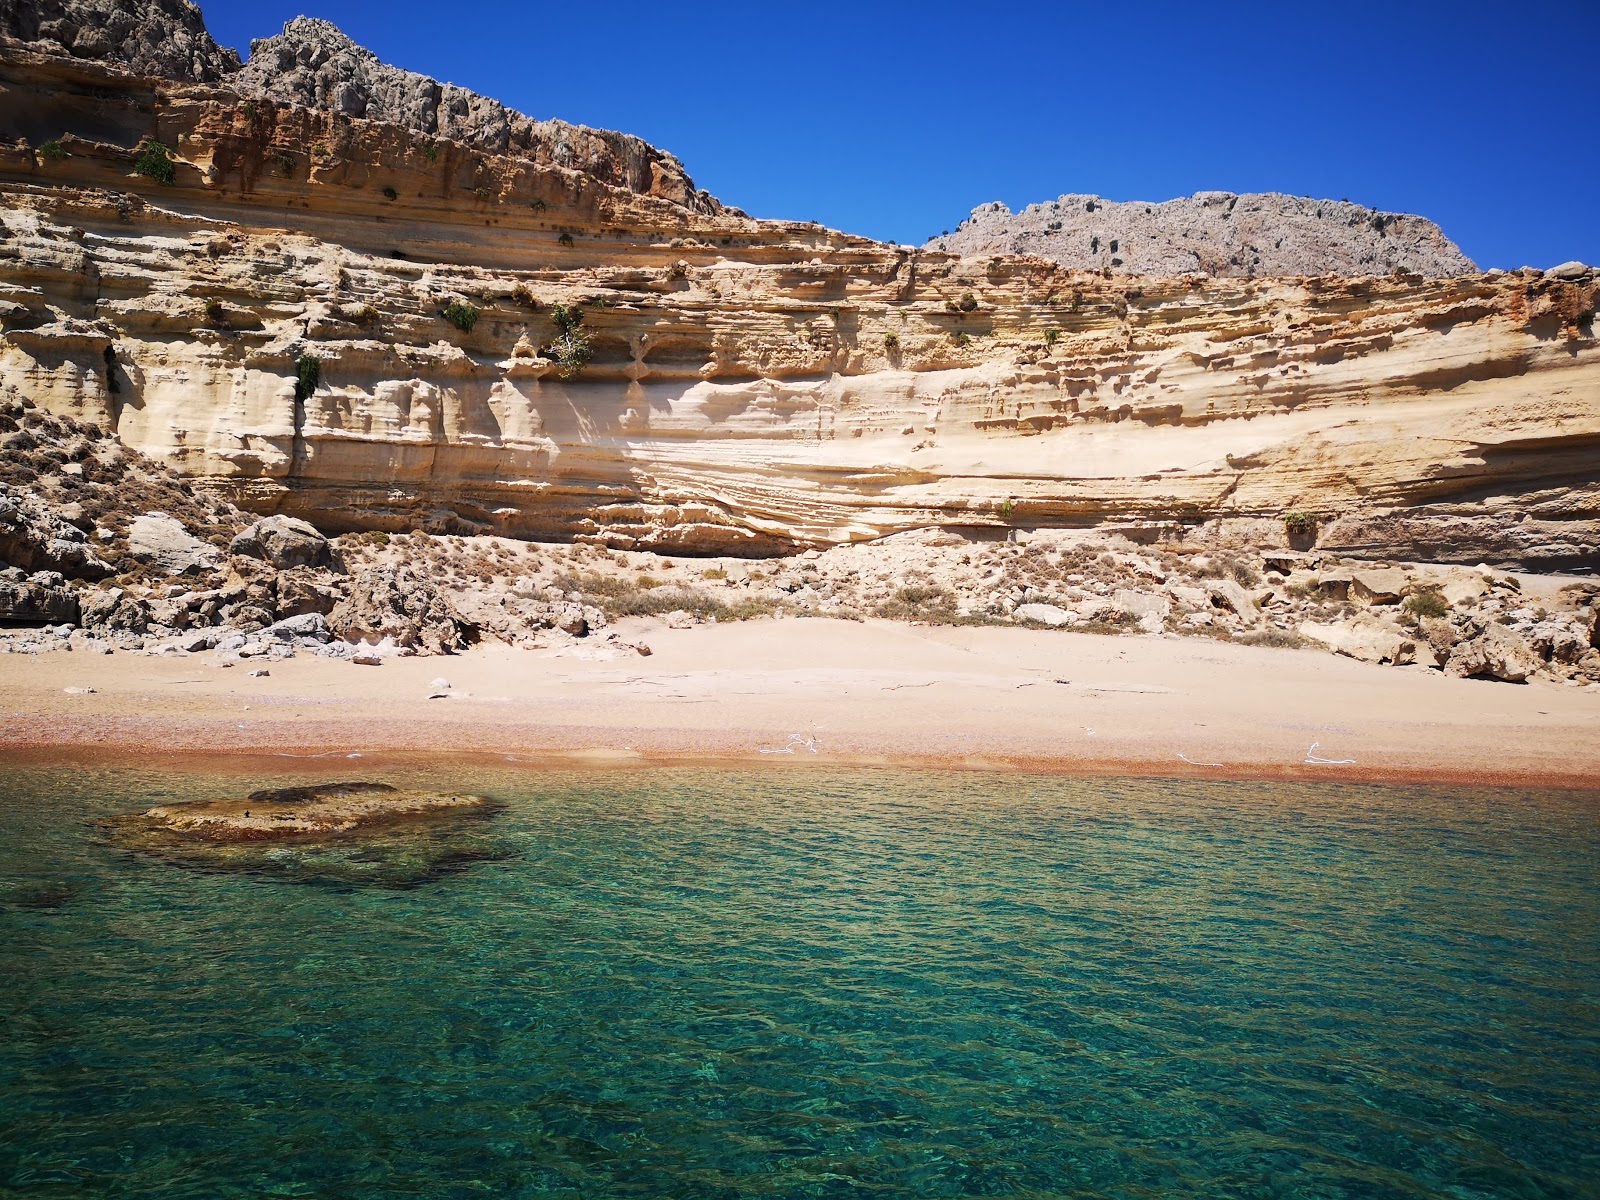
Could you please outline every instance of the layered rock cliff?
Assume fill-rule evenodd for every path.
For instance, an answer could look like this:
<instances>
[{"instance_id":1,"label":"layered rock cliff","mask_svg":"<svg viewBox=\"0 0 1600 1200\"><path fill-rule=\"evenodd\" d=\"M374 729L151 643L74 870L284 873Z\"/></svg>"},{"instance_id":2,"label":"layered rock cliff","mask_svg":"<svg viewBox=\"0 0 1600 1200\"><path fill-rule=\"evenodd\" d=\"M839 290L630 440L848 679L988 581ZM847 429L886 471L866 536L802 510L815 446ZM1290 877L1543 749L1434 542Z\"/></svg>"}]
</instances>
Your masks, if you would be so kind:
<instances>
[{"instance_id":1,"label":"layered rock cliff","mask_svg":"<svg viewBox=\"0 0 1600 1200\"><path fill-rule=\"evenodd\" d=\"M664 198L702 212L721 211L716 199L697 189L677 159L634 136L553 121L537 121L469 90L387 65L326 21L302 17L288 23L280 35L254 41L248 64L210 37L199 8L189 0L0 0L0 36L27 44L35 50L110 64L142 77L192 84L224 84L239 96L373 120L480 149L583 172L612 185Z\"/></svg>"},{"instance_id":2,"label":"layered rock cliff","mask_svg":"<svg viewBox=\"0 0 1600 1200\"><path fill-rule=\"evenodd\" d=\"M283 104L304 106L395 125L501 155L510 154L540 163L580 170L631 191L666 197L702 212L714 212L720 207L709 194L697 191L677 159L630 135L591 129L559 121L537 121L472 91L382 63L372 52L358 45L329 22L302 17L288 23L280 36L253 41L249 61L228 83L242 94Z\"/></svg>"},{"instance_id":3,"label":"layered rock cliff","mask_svg":"<svg viewBox=\"0 0 1600 1200\"><path fill-rule=\"evenodd\" d=\"M953 231L930 240L927 247L964 255L1033 254L1073 268L1165 277L1199 274L1226 278L1387 275L1397 270L1433 278L1476 274L1476 267L1434 222L1413 215L1383 212L1352 203L1275 194L1238 194L1213 191L1159 203L1109 201L1097 196L1069 194L1014 214L1001 202L980 206Z\"/></svg>"},{"instance_id":4,"label":"layered rock cliff","mask_svg":"<svg viewBox=\"0 0 1600 1200\"><path fill-rule=\"evenodd\" d=\"M1273 279L1143 278L1074 270L1032 255L976 258L887 246L809 225L760 221L547 154L497 153L392 123L127 74L109 65L11 45L0 49L0 86L19 101L0 112L0 386L104 427L248 509L304 516L326 529L483 531L695 553L765 554L937 525L973 530L1105 525L1146 537L1296 538L1351 552L1561 566L1600 558L1600 352L1593 325L1598 286L1592 273Z\"/></svg>"}]
</instances>

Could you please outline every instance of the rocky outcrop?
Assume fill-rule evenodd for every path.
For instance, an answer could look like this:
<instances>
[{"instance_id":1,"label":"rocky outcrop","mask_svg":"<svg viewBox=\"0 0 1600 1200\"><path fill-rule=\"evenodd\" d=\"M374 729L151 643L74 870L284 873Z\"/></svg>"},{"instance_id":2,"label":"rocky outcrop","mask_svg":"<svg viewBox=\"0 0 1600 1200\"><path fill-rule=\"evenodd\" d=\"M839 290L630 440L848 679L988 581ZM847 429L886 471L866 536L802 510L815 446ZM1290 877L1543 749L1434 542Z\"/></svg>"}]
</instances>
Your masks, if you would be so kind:
<instances>
[{"instance_id":1,"label":"rocky outcrop","mask_svg":"<svg viewBox=\"0 0 1600 1200\"><path fill-rule=\"evenodd\" d=\"M356 575L346 595L331 612L327 625L336 635L351 642L384 643L407 649L422 649L435 654L458 652L475 640L475 631L459 618L450 604L431 583L408 570L378 568Z\"/></svg>"},{"instance_id":2,"label":"rocky outcrop","mask_svg":"<svg viewBox=\"0 0 1600 1200\"><path fill-rule=\"evenodd\" d=\"M260 520L236 536L229 545L229 553L260 559L280 569L299 567L327 567L332 565L332 552L327 539L309 522L286 516L274 516Z\"/></svg>"},{"instance_id":3,"label":"rocky outcrop","mask_svg":"<svg viewBox=\"0 0 1600 1200\"><path fill-rule=\"evenodd\" d=\"M50 624L55 623L76 624L79 619L79 603L73 592L61 585L65 580L29 580L13 567L14 577L8 578L0 573L0 623L9 622Z\"/></svg>"},{"instance_id":4,"label":"rocky outcrop","mask_svg":"<svg viewBox=\"0 0 1600 1200\"><path fill-rule=\"evenodd\" d=\"M75 57L122 64L135 74L198 83L217 83L229 78L241 67L236 52L219 46L208 33L199 7L188 0L0 0L0 36L58 47Z\"/></svg>"},{"instance_id":5,"label":"rocky outcrop","mask_svg":"<svg viewBox=\"0 0 1600 1200\"><path fill-rule=\"evenodd\" d=\"M327 21L302 16L288 23L280 35L252 42L249 60L228 83L244 95L393 125L498 155L509 155L543 165L573 169L634 192L663 197L701 212L714 212L720 206L707 194L698 192L677 159L630 135L596 130L559 121L537 121L467 89L385 64Z\"/></svg>"},{"instance_id":6,"label":"rocky outcrop","mask_svg":"<svg viewBox=\"0 0 1600 1200\"><path fill-rule=\"evenodd\" d=\"M323 884L410 887L472 863L506 857L510 849L484 837L477 829L505 806L479 795L408 791L378 783L344 782L252 792L242 797L166 804L139 812L107 818L97 823L113 845L205 871L229 870L268 874L286 880Z\"/></svg>"},{"instance_id":7,"label":"rocky outcrop","mask_svg":"<svg viewBox=\"0 0 1600 1200\"><path fill-rule=\"evenodd\" d=\"M931 239L926 248L972 256L1023 254L1048 258L1070 268L1159 277L1198 275L1228 278L1387 275L1397 271L1435 278L1474 274L1477 268L1433 222L1414 215L1383 212L1352 203L1283 195L1206 192L1158 203L1109 201L1097 196L1072 194L1013 213L999 202L979 206L955 230Z\"/></svg>"}]
</instances>

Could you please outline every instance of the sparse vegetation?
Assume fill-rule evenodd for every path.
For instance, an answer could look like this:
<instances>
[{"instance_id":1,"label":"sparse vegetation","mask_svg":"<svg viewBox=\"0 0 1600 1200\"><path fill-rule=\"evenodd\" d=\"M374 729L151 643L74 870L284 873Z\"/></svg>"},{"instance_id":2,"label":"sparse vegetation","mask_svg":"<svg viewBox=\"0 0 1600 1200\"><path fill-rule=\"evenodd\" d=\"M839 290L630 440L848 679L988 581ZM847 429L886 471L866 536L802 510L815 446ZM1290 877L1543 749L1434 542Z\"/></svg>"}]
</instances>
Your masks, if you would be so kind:
<instances>
[{"instance_id":1,"label":"sparse vegetation","mask_svg":"<svg viewBox=\"0 0 1600 1200\"><path fill-rule=\"evenodd\" d=\"M255 101L246 101L241 107L241 112L247 121L253 122L257 119L258 113L258 109Z\"/></svg>"},{"instance_id":2,"label":"sparse vegetation","mask_svg":"<svg viewBox=\"0 0 1600 1200\"><path fill-rule=\"evenodd\" d=\"M280 152L276 157L277 164L281 175L287 178L293 177L296 169L294 157L288 152Z\"/></svg>"},{"instance_id":3,"label":"sparse vegetation","mask_svg":"<svg viewBox=\"0 0 1600 1200\"><path fill-rule=\"evenodd\" d=\"M953 313L973 313L979 308L978 302L972 293L968 292L963 294L959 301L949 300L945 302L946 310Z\"/></svg>"},{"instance_id":4,"label":"sparse vegetation","mask_svg":"<svg viewBox=\"0 0 1600 1200\"><path fill-rule=\"evenodd\" d=\"M322 363L321 358L310 353L302 353L297 362L297 377L295 397L297 401L304 401L314 394L319 385Z\"/></svg>"},{"instance_id":5,"label":"sparse vegetation","mask_svg":"<svg viewBox=\"0 0 1600 1200\"><path fill-rule=\"evenodd\" d=\"M480 185L475 188L475 195L481 200L488 200L492 195L492 189L486 185Z\"/></svg>"},{"instance_id":6,"label":"sparse vegetation","mask_svg":"<svg viewBox=\"0 0 1600 1200\"><path fill-rule=\"evenodd\" d=\"M424 146L422 153L426 161L431 164L437 162L440 153L437 144L431 142Z\"/></svg>"},{"instance_id":7,"label":"sparse vegetation","mask_svg":"<svg viewBox=\"0 0 1600 1200\"><path fill-rule=\"evenodd\" d=\"M535 198L530 204L530 208L534 211L545 211L548 207L544 200Z\"/></svg>"},{"instance_id":8,"label":"sparse vegetation","mask_svg":"<svg viewBox=\"0 0 1600 1200\"><path fill-rule=\"evenodd\" d=\"M481 314L481 310L473 305L457 300L453 300L443 308L442 316L446 321L464 333L471 333Z\"/></svg>"},{"instance_id":9,"label":"sparse vegetation","mask_svg":"<svg viewBox=\"0 0 1600 1200\"><path fill-rule=\"evenodd\" d=\"M540 304L526 284L520 283L513 288L512 299L522 306L537 310Z\"/></svg>"},{"instance_id":10,"label":"sparse vegetation","mask_svg":"<svg viewBox=\"0 0 1600 1200\"><path fill-rule=\"evenodd\" d=\"M163 143L152 140L143 143L136 155L133 168L134 173L148 178L164 186L171 186L175 181L175 168L171 152Z\"/></svg>"},{"instance_id":11,"label":"sparse vegetation","mask_svg":"<svg viewBox=\"0 0 1600 1200\"><path fill-rule=\"evenodd\" d=\"M56 162L64 160L68 155L60 139L50 139L41 144L38 149L39 156L47 161Z\"/></svg>"},{"instance_id":12,"label":"sparse vegetation","mask_svg":"<svg viewBox=\"0 0 1600 1200\"><path fill-rule=\"evenodd\" d=\"M1054 347L1059 339L1062 331L1058 328L1050 328L1044 331L1044 340L1047 347Z\"/></svg>"},{"instance_id":13,"label":"sparse vegetation","mask_svg":"<svg viewBox=\"0 0 1600 1200\"><path fill-rule=\"evenodd\" d=\"M1448 601L1436 588L1423 588L1414 592L1404 600L1403 608L1415 617L1439 618L1448 615L1451 609Z\"/></svg>"},{"instance_id":14,"label":"sparse vegetation","mask_svg":"<svg viewBox=\"0 0 1600 1200\"><path fill-rule=\"evenodd\" d=\"M558 365L557 375L565 381L577 377L593 358L593 347L582 327L584 312L580 306L558 303L551 308L551 319L560 332L545 351L546 355Z\"/></svg>"},{"instance_id":15,"label":"sparse vegetation","mask_svg":"<svg viewBox=\"0 0 1600 1200\"><path fill-rule=\"evenodd\" d=\"M729 604L701 589L690 586L662 584L653 580L654 586L643 586L641 579L597 574L568 574L557 578L553 585L565 592L577 592L589 603L613 618L624 616L653 615L682 611L704 620L739 621L770 615L777 607L771 600L745 597Z\"/></svg>"},{"instance_id":16,"label":"sparse vegetation","mask_svg":"<svg viewBox=\"0 0 1600 1200\"><path fill-rule=\"evenodd\" d=\"M958 331L952 335L952 340L957 347L966 347L970 345L972 341L972 336L964 331Z\"/></svg>"},{"instance_id":17,"label":"sparse vegetation","mask_svg":"<svg viewBox=\"0 0 1600 1200\"><path fill-rule=\"evenodd\" d=\"M1317 519L1314 514L1303 511L1294 511L1284 514L1282 519L1286 532L1292 535L1305 535L1315 532L1317 525Z\"/></svg>"},{"instance_id":18,"label":"sparse vegetation","mask_svg":"<svg viewBox=\"0 0 1600 1200\"><path fill-rule=\"evenodd\" d=\"M227 323L227 314L224 304L218 299L213 297L206 300L205 313L208 323L214 326L225 327Z\"/></svg>"},{"instance_id":19,"label":"sparse vegetation","mask_svg":"<svg viewBox=\"0 0 1600 1200\"><path fill-rule=\"evenodd\" d=\"M898 334L892 330L883 335L883 343L885 350L892 353L898 349L900 344Z\"/></svg>"}]
</instances>

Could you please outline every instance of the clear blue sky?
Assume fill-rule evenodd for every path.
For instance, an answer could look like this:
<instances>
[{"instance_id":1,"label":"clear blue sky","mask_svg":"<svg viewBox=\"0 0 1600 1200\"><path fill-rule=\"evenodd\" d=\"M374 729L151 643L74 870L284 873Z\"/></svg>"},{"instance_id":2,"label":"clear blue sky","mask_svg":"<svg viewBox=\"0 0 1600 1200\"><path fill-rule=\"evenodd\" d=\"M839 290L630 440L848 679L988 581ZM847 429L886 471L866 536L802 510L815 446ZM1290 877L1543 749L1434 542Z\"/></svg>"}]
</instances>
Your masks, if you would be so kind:
<instances>
[{"instance_id":1,"label":"clear blue sky","mask_svg":"<svg viewBox=\"0 0 1600 1200\"><path fill-rule=\"evenodd\" d=\"M757 216L810 220L887 240L918 243L956 225L975 205L998 199L1014 208L1074 191L1121 200L1161 200L1202 190L1275 191L1337 199L1430 216L1482 267L1551 266L1571 258L1600 263L1600 152L1595 65L1600 59L1600 0L1349 0L1325 5L1247 0L1066 3L678 3L617 0L605 6L441 3L437 0L201 0L213 36L241 51L300 13L329 19L390 63L473 88L530 114L630 132L680 156L698 185Z\"/></svg>"}]
</instances>

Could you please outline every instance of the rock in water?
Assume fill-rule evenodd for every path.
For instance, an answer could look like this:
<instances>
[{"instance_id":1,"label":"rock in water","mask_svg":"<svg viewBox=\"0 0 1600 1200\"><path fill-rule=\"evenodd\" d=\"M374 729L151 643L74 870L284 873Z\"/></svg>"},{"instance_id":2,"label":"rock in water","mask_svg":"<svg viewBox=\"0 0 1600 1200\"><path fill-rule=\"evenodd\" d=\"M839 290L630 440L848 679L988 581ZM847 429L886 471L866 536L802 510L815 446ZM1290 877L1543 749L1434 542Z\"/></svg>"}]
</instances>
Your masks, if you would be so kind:
<instances>
[{"instance_id":1,"label":"rock in water","mask_svg":"<svg viewBox=\"0 0 1600 1200\"><path fill-rule=\"evenodd\" d=\"M261 872L305 882L410 886L474 862L506 857L509 852L474 828L504 806L477 794L410 791L372 782L338 782L311 786L258 791L241 798L172 803L100 822L115 844L183 865L210 869Z\"/></svg>"}]
</instances>

